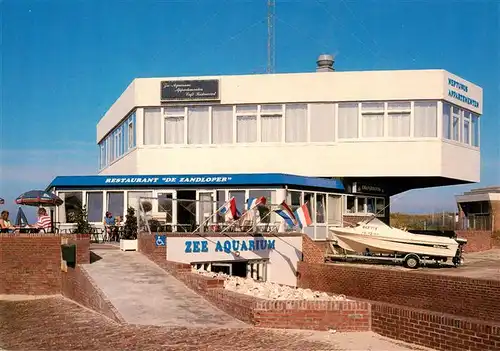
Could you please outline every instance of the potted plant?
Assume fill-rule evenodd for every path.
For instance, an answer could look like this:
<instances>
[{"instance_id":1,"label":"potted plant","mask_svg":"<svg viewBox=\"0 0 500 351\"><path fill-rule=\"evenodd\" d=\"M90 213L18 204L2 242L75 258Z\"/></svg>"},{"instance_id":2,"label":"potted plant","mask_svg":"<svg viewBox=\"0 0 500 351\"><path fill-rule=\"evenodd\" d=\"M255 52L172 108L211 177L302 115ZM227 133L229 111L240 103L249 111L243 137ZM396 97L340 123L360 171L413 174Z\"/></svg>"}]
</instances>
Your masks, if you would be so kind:
<instances>
[{"instance_id":1,"label":"potted plant","mask_svg":"<svg viewBox=\"0 0 500 351\"><path fill-rule=\"evenodd\" d=\"M137 229L138 231L137 220L134 208L130 207L127 210L126 220L124 226L122 239L120 239L120 249L124 251L137 251L138 247L137 238Z\"/></svg>"},{"instance_id":2,"label":"potted plant","mask_svg":"<svg viewBox=\"0 0 500 351\"><path fill-rule=\"evenodd\" d=\"M73 233L78 234L88 234L92 233L92 227L89 223L88 221L88 217L87 213L86 206L80 206L80 207L76 209L76 211L71 213L73 222L76 224L76 228L73 231Z\"/></svg>"}]
</instances>

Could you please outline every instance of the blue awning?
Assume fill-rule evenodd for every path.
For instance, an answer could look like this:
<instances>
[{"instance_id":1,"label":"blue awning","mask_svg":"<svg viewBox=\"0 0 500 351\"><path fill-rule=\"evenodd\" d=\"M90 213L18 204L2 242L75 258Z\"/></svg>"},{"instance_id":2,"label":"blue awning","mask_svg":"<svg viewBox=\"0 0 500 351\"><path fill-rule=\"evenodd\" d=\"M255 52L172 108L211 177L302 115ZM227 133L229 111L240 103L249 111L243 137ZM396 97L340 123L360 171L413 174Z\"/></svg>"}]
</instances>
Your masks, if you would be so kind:
<instances>
[{"instance_id":1,"label":"blue awning","mask_svg":"<svg viewBox=\"0 0 500 351\"><path fill-rule=\"evenodd\" d=\"M271 173L269 174L215 174L193 175L107 175L85 176L57 176L46 189L55 188L113 188L146 187L161 187L208 186L212 187L221 186L251 186L266 185L293 186L339 190L344 190L344 186L341 180L292 175L288 174Z\"/></svg>"}]
</instances>

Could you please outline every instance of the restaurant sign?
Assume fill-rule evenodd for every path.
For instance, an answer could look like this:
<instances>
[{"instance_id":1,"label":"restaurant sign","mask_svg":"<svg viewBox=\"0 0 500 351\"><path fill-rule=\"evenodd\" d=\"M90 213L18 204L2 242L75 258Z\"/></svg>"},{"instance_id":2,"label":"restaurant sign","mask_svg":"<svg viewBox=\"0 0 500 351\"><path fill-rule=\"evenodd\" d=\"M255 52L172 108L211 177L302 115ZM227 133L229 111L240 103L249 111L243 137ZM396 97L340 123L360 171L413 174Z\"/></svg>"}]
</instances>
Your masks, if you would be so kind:
<instances>
[{"instance_id":1,"label":"restaurant sign","mask_svg":"<svg viewBox=\"0 0 500 351\"><path fill-rule=\"evenodd\" d=\"M161 81L161 102L176 101L208 101L219 100L219 80L215 79L209 80L181 80Z\"/></svg>"},{"instance_id":2,"label":"restaurant sign","mask_svg":"<svg viewBox=\"0 0 500 351\"><path fill-rule=\"evenodd\" d=\"M378 194L384 194L386 190L382 187L378 185L372 184L368 184L357 182L356 181L353 185L352 193L357 193Z\"/></svg>"}]
</instances>

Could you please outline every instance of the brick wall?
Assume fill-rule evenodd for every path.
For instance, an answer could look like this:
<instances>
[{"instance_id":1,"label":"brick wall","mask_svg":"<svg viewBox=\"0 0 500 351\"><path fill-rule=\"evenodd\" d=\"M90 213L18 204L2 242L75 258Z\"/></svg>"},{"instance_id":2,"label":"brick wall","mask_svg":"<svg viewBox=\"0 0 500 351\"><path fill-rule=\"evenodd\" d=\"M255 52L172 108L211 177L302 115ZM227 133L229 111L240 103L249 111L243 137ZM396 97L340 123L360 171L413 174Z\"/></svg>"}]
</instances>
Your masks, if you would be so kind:
<instances>
[{"instance_id":1,"label":"brick wall","mask_svg":"<svg viewBox=\"0 0 500 351\"><path fill-rule=\"evenodd\" d=\"M0 293L9 294L46 295L60 293L61 285L61 259L60 236L52 234L0 234Z\"/></svg>"},{"instance_id":2,"label":"brick wall","mask_svg":"<svg viewBox=\"0 0 500 351\"><path fill-rule=\"evenodd\" d=\"M326 330L333 329L340 331L369 331L371 318L369 302L347 301L321 302L317 301L270 301L225 290L223 286L224 280L219 278L212 278L192 273L190 265L165 260L161 267L182 281L190 288L203 296L217 307L236 318L260 327L273 328Z\"/></svg>"},{"instance_id":3,"label":"brick wall","mask_svg":"<svg viewBox=\"0 0 500 351\"><path fill-rule=\"evenodd\" d=\"M372 303L372 331L387 337L444 351L461 351L476 350L487 351L500 350L500 324L497 324L433 312L389 304L377 303Z\"/></svg>"},{"instance_id":4,"label":"brick wall","mask_svg":"<svg viewBox=\"0 0 500 351\"><path fill-rule=\"evenodd\" d=\"M463 238L468 240L467 244L464 247L464 252L468 253L486 251L492 249L493 245L492 238L492 233L493 232L489 231L463 230L465 231L457 231L455 232L459 238Z\"/></svg>"},{"instance_id":5,"label":"brick wall","mask_svg":"<svg viewBox=\"0 0 500 351\"><path fill-rule=\"evenodd\" d=\"M138 251L148 257L149 259L158 264L166 260L166 247L156 247L155 242L155 235L146 233L139 233L138 238Z\"/></svg>"},{"instance_id":6,"label":"brick wall","mask_svg":"<svg viewBox=\"0 0 500 351\"><path fill-rule=\"evenodd\" d=\"M62 234L61 237L63 239L68 239L68 244L76 244L76 254L77 264L86 264L90 263L90 240L91 234Z\"/></svg>"},{"instance_id":7,"label":"brick wall","mask_svg":"<svg viewBox=\"0 0 500 351\"><path fill-rule=\"evenodd\" d=\"M326 242L313 241L309 236L305 235L303 237L302 247L303 261L310 263L325 263L325 254Z\"/></svg>"},{"instance_id":8,"label":"brick wall","mask_svg":"<svg viewBox=\"0 0 500 351\"><path fill-rule=\"evenodd\" d=\"M67 272L62 272L61 289L62 295L84 306L104 315L109 318L117 322L121 323L125 322L123 318L101 291L86 271L84 267L78 265L74 268L68 268Z\"/></svg>"},{"instance_id":9,"label":"brick wall","mask_svg":"<svg viewBox=\"0 0 500 351\"><path fill-rule=\"evenodd\" d=\"M298 262L298 286L300 287L346 295L357 298L390 303L467 317L478 318L500 322L500 308L498 308L500 299L500 281L476 279L418 272L354 266L347 264L314 264L303 262Z\"/></svg>"}]
</instances>

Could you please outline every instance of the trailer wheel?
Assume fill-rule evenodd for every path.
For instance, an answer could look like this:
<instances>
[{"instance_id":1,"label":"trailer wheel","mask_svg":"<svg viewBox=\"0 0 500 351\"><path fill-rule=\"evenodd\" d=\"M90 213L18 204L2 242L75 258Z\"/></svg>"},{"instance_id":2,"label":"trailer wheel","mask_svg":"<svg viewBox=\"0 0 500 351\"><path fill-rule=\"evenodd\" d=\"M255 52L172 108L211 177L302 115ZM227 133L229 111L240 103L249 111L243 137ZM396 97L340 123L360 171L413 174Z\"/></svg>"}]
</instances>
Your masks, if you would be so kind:
<instances>
[{"instance_id":1,"label":"trailer wheel","mask_svg":"<svg viewBox=\"0 0 500 351\"><path fill-rule=\"evenodd\" d=\"M410 254L405 257L404 262L405 266L408 268L414 269L418 268L420 264L420 260L418 256L414 254Z\"/></svg>"}]
</instances>

